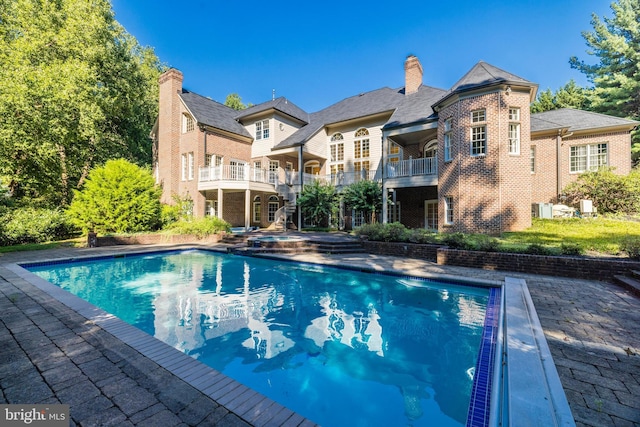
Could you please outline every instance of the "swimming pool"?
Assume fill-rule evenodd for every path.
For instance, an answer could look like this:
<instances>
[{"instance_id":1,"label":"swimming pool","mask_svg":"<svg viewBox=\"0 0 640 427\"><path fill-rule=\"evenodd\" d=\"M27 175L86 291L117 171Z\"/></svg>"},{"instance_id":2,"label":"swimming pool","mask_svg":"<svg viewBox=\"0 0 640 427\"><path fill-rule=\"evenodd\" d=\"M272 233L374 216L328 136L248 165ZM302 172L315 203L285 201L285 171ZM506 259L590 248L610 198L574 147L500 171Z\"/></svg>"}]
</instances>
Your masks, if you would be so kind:
<instances>
[{"instance_id":1,"label":"swimming pool","mask_svg":"<svg viewBox=\"0 0 640 427\"><path fill-rule=\"evenodd\" d=\"M307 417L323 425L465 425L480 353L486 342L485 314L492 290L398 276L378 275L297 263L286 263L200 251L181 251L28 267L31 271L56 284ZM482 369L492 366L493 356L489 356Z\"/></svg>"}]
</instances>

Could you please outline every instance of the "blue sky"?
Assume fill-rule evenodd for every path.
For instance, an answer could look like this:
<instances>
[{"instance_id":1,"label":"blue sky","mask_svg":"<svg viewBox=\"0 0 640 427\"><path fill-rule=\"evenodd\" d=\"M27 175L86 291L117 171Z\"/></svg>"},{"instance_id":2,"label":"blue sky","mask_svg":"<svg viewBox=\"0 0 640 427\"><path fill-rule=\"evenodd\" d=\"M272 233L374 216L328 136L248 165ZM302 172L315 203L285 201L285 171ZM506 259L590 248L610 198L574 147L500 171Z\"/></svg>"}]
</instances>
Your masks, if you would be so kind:
<instances>
[{"instance_id":1,"label":"blue sky","mask_svg":"<svg viewBox=\"0 0 640 427\"><path fill-rule=\"evenodd\" d=\"M570 68L568 61L573 54L590 63L596 60L587 51L581 31L592 31L591 14L611 17L610 0L560 0L474 1L460 0L334 1L276 1L272 2L195 0L112 0L116 18L142 45L153 47L162 62L183 72L185 88L220 102L230 93L238 93L244 102L256 104L270 100L274 89L277 96L284 96L308 112L314 112L347 97L387 86L395 88L404 86L403 62L407 55L414 54L420 59L424 70L424 84L447 90L476 63L482 60L538 84L541 90L560 88L572 78L582 86L589 84L582 73Z\"/></svg>"}]
</instances>

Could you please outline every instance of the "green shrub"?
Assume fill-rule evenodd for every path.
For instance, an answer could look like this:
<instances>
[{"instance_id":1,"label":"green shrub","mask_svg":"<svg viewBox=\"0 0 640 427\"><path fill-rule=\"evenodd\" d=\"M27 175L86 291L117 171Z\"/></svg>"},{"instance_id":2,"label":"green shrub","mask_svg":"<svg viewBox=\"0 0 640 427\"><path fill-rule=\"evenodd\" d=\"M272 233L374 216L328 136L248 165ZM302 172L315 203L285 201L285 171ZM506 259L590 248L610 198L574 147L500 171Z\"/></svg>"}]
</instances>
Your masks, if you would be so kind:
<instances>
[{"instance_id":1,"label":"green shrub","mask_svg":"<svg viewBox=\"0 0 640 427\"><path fill-rule=\"evenodd\" d=\"M480 251L491 252L495 252L499 250L500 244L498 240L489 236L483 235L477 237L475 245L475 249Z\"/></svg>"},{"instance_id":2,"label":"green shrub","mask_svg":"<svg viewBox=\"0 0 640 427\"><path fill-rule=\"evenodd\" d=\"M585 251L583 247L578 244L569 242L565 243L562 243L560 247L560 253L564 255L569 255L574 256L583 255Z\"/></svg>"},{"instance_id":3,"label":"green shrub","mask_svg":"<svg viewBox=\"0 0 640 427\"><path fill-rule=\"evenodd\" d=\"M628 175L618 175L613 172L613 168L603 167L596 171L580 174L576 181L569 184L564 190L567 197L567 204L577 206L582 199L592 200L594 205L600 214L613 213L635 214L640 212L640 169L636 168Z\"/></svg>"},{"instance_id":4,"label":"green shrub","mask_svg":"<svg viewBox=\"0 0 640 427\"><path fill-rule=\"evenodd\" d=\"M48 209L42 208L24 207L7 210L0 217L0 224L4 224L0 230L0 245L5 246L32 243L40 243L44 242L64 239L72 236L75 230L65 214L65 213L57 209Z\"/></svg>"},{"instance_id":5,"label":"green shrub","mask_svg":"<svg viewBox=\"0 0 640 427\"><path fill-rule=\"evenodd\" d=\"M444 235L441 239L442 243L446 245L452 249L459 249L466 250L473 249L473 246L464 234L459 232L449 233Z\"/></svg>"},{"instance_id":6,"label":"green shrub","mask_svg":"<svg viewBox=\"0 0 640 427\"><path fill-rule=\"evenodd\" d=\"M636 236L628 236L621 242L620 247L621 251L626 252L630 259L636 260L640 260L640 238Z\"/></svg>"},{"instance_id":7,"label":"green shrub","mask_svg":"<svg viewBox=\"0 0 640 427\"><path fill-rule=\"evenodd\" d=\"M551 255L554 253L553 252L549 247L542 245L538 243L531 243L525 248L524 253L534 255Z\"/></svg>"},{"instance_id":8,"label":"green shrub","mask_svg":"<svg viewBox=\"0 0 640 427\"><path fill-rule=\"evenodd\" d=\"M432 231L425 229L408 229L406 235L407 241L412 243L423 244L432 244L437 242L436 234Z\"/></svg>"},{"instance_id":9,"label":"green shrub","mask_svg":"<svg viewBox=\"0 0 640 427\"><path fill-rule=\"evenodd\" d=\"M90 172L83 190L75 192L73 201L67 212L74 223L85 232L93 230L102 233L131 233L155 230L160 225L161 209L160 201L161 189L155 185L155 179L149 170L142 168L123 159L109 161L102 167L98 167Z\"/></svg>"},{"instance_id":10,"label":"green shrub","mask_svg":"<svg viewBox=\"0 0 640 427\"><path fill-rule=\"evenodd\" d=\"M173 234L193 234L200 238L204 237L224 231L229 232L231 228L229 223L217 217L207 216L209 217L199 218L191 220L181 220L169 225L166 229Z\"/></svg>"},{"instance_id":11,"label":"green shrub","mask_svg":"<svg viewBox=\"0 0 640 427\"><path fill-rule=\"evenodd\" d=\"M406 227L400 223L396 222L392 223L384 224L383 231L383 240L387 242L403 242L407 241L408 235L408 231Z\"/></svg>"},{"instance_id":12,"label":"green shrub","mask_svg":"<svg viewBox=\"0 0 640 427\"><path fill-rule=\"evenodd\" d=\"M364 224L361 226L354 229L354 234L358 236L366 237L372 241L384 241L384 230L385 224L379 223L373 223L371 224Z\"/></svg>"}]
</instances>

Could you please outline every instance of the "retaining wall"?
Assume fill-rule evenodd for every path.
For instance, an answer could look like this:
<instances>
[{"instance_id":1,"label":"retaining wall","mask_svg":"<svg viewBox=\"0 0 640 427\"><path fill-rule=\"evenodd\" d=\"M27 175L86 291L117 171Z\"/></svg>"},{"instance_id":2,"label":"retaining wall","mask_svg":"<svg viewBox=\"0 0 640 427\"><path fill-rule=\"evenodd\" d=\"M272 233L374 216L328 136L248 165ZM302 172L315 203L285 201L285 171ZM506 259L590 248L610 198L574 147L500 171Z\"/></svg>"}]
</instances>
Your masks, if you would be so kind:
<instances>
[{"instance_id":1,"label":"retaining wall","mask_svg":"<svg viewBox=\"0 0 640 427\"><path fill-rule=\"evenodd\" d=\"M640 262L622 258L618 259L606 258L559 256L547 256L507 253L458 250L436 245L425 245L406 243L379 242L363 241L363 245L366 251L373 254L388 255L424 259L442 265L460 266L484 269L557 276L599 280L611 280L614 275L627 273L631 270L640 270Z\"/></svg>"}]
</instances>

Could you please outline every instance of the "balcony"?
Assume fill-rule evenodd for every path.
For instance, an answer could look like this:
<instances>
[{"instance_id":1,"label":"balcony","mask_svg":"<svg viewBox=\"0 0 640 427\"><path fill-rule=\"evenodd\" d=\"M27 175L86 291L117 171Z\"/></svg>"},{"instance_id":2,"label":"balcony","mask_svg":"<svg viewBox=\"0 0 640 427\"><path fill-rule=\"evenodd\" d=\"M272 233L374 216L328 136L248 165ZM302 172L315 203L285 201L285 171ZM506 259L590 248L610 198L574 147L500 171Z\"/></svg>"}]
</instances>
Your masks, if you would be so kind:
<instances>
[{"instance_id":1,"label":"balcony","mask_svg":"<svg viewBox=\"0 0 640 427\"><path fill-rule=\"evenodd\" d=\"M264 169L253 168L248 165L225 165L212 167L207 166L199 168L198 191L218 189L218 188L227 189L252 189L269 191L273 191L279 184L279 177L278 172L271 171Z\"/></svg>"},{"instance_id":2,"label":"balcony","mask_svg":"<svg viewBox=\"0 0 640 427\"><path fill-rule=\"evenodd\" d=\"M388 162L385 169L385 176L387 180L387 184L391 187L411 187L420 186L437 185L438 180L437 165L437 157L422 158L402 160L397 162Z\"/></svg>"}]
</instances>

